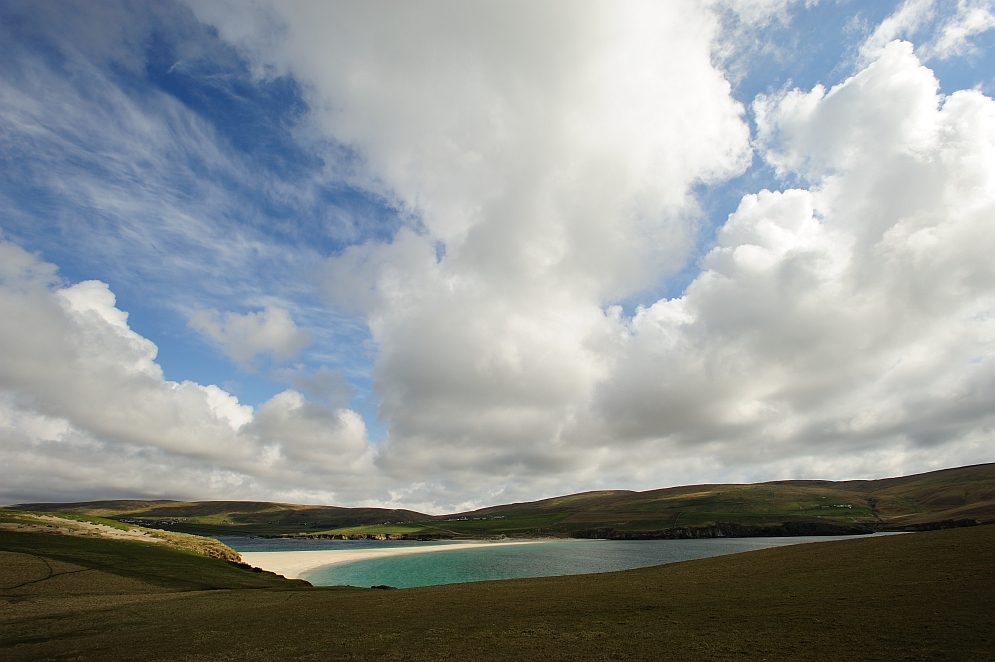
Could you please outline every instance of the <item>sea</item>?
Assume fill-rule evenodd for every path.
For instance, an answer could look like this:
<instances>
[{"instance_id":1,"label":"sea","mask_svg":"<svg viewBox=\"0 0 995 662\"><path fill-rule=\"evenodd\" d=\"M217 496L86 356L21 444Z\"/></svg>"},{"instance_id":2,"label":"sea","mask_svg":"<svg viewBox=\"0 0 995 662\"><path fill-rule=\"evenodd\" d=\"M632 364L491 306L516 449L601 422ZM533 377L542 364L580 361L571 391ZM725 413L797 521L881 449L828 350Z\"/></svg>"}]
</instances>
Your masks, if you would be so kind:
<instances>
[{"instance_id":1,"label":"sea","mask_svg":"<svg viewBox=\"0 0 995 662\"><path fill-rule=\"evenodd\" d=\"M523 545L444 549L454 543L446 541L431 542L309 539L280 539L221 537L221 541L237 551L296 551L426 546L441 546L438 551L354 561L326 566L310 571L302 576L316 586L345 585L363 587L386 585L401 588L504 579L582 574L624 570L795 544L807 544L851 538L855 536L806 536L802 537L712 538L703 539L626 541L612 540L559 540Z\"/></svg>"}]
</instances>

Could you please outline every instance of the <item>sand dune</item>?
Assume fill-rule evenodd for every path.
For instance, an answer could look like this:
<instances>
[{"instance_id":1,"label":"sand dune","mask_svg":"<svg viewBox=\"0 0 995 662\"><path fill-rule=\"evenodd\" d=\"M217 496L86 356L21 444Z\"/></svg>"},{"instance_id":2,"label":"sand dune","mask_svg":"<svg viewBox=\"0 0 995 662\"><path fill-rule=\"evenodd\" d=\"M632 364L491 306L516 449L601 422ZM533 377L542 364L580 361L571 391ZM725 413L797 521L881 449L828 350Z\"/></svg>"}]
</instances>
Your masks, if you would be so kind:
<instances>
[{"instance_id":1,"label":"sand dune","mask_svg":"<svg viewBox=\"0 0 995 662\"><path fill-rule=\"evenodd\" d=\"M347 562L401 555L435 552L442 552L484 547L537 544L550 540L527 540L495 542L479 541L449 544L417 545L393 547L333 550L257 552L241 552L242 561L247 564L291 578L302 578L302 574L320 567Z\"/></svg>"}]
</instances>

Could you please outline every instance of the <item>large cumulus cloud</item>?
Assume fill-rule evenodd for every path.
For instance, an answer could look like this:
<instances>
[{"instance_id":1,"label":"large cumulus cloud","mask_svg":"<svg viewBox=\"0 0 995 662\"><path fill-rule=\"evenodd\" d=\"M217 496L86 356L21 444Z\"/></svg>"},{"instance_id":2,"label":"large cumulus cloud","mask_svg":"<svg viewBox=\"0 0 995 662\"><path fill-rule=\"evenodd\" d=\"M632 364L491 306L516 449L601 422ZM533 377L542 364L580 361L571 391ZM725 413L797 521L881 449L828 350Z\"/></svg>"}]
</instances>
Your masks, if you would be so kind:
<instances>
[{"instance_id":1,"label":"large cumulus cloud","mask_svg":"<svg viewBox=\"0 0 995 662\"><path fill-rule=\"evenodd\" d=\"M624 357L613 376L600 385L598 410L605 428L624 439L665 448L677 457L702 453L719 467L759 465L758 474L833 475L900 472L992 459L995 394L995 269L990 259L995 243L995 103L975 90L939 97L935 78L916 58L909 43L895 41L864 70L831 90L793 91L757 100L761 142L767 159L783 172L803 177L812 187L748 195L718 234L718 245L704 258L704 270L681 298L661 301L637 312Z\"/></svg>"},{"instance_id":2,"label":"large cumulus cloud","mask_svg":"<svg viewBox=\"0 0 995 662\"><path fill-rule=\"evenodd\" d=\"M118 492L318 499L346 504L380 501L438 510L600 487L650 487L703 480L876 476L993 459L995 315L995 101L974 90L940 96L937 81L905 41L882 41L861 51L861 70L832 89L786 90L756 99L754 136L716 61L722 27L715 8L697 3L390 4L379 5L284 2L232 13L219 3L194 7L266 75L291 74L308 89L312 122L345 157L329 160L330 175L388 202L404 223L390 238L353 245L328 259L317 276L332 308L363 319L377 354L373 377L384 439L371 443L358 412L286 390L253 410L217 387L163 380L152 343L132 332L107 287L96 282L61 284L52 267L6 243L2 309L15 312L0 322L0 381L5 467L33 467L4 477L13 490L46 478L84 491L103 482ZM723 224L682 297L659 299L649 293L692 261L702 236L695 188L744 173L752 158L763 158L790 187L748 194ZM287 312L259 316L202 316L193 323L242 361L264 352L290 357L305 341ZM783 1L718 4L754 22L784 9Z\"/></svg>"},{"instance_id":3,"label":"large cumulus cloud","mask_svg":"<svg viewBox=\"0 0 995 662\"><path fill-rule=\"evenodd\" d=\"M313 83L324 128L364 157L356 180L389 193L420 222L389 242L359 245L328 261L327 287L332 301L364 313L379 350L375 379L388 432L378 463L396 481L430 481L422 488L444 500L483 489L505 497L623 482L641 485L730 477L882 475L990 458L990 384L992 101L976 91L939 97L936 79L903 41L881 46L863 70L833 89L793 90L756 100L757 149L781 176L808 187L749 195L721 229L700 273L681 298L648 303L627 320L613 304L635 296L682 264L694 236L695 212L690 186L740 173L749 154L745 124L710 51L718 28L712 14L674 2L664 6L591 4L562 16L553 4L530 13L523 30L475 8L439 16L396 14L393 21L375 22L361 11L282 5L288 45L266 55ZM413 20L433 37L424 41L397 27ZM318 25L337 25L335 39L318 33ZM502 47L513 37L517 46L510 56Z\"/></svg>"},{"instance_id":4,"label":"large cumulus cloud","mask_svg":"<svg viewBox=\"0 0 995 662\"><path fill-rule=\"evenodd\" d=\"M97 494L217 497L270 495L315 500L355 500L376 497L376 484L370 481L371 454L363 422L354 412L305 401L297 391L284 391L254 410L217 386L165 380L156 359L157 346L128 327L127 314L117 308L114 294L100 281L86 281L65 287L53 267L13 244L0 240L0 401L1 498L70 498Z\"/></svg>"},{"instance_id":5,"label":"large cumulus cloud","mask_svg":"<svg viewBox=\"0 0 995 662\"><path fill-rule=\"evenodd\" d=\"M376 374L389 434L380 463L397 477L437 476L442 488L460 492L480 483L511 496L543 485L550 489L634 481L645 486L694 478L882 475L992 459L992 291L993 101L975 90L940 97L936 78L913 54L911 43L895 41L885 46L863 70L831 90L791 91L757 99L758 148L779 173L809 187L749 195L718 233L718 244L683 297L648 305L627 321L610 304L664 273L675 257L673 240L687 234L687 188L694 179L735 172L737 151L736 114L721 86L699 85L695 95L675 92L669 78L657 77L692 115L697 101L729 111L720 123L703 113L689 133L680 113L659 112L636 144L613 138L619 160L631 167L659 135L661 148L709 158L648 162L612 181L612 151L587 151L592 141L561 127L585 108L574 106L549 124L537 159L525 144L508 141L525 162L501 172L496 158L482 159L501 190L460 219L468 229L462 236L433 230L434 203L452 204L453 198L418 185L427 232L400 234L392 244L361 246L330 262L330 290L347 283L367 294L364 308L381 352ZM404 142L406 163L422 166L421 179L439 171ZM692 48L665 56L674 70L695 56ZM647 191L669 203L646 210ZM431 242L446 240L446 255L439 260ZM389 179L402 194L409 178Z\"/></svg>"},{"instance_id":6,"label":"large cumulus cloud","mask_svg":"<svg viewBox=\"0 0 995 662\"><path fill-rule=\"evenodd\" d=\"M690 187L741 173L750 162L749 131L728 83L712 63L716 16L693 3L615 3L487 5L447 4L378 6L281 3L274 8L286 31L276 46L257 36L244 42L257 58L276 63L312 84L317 119L334 140L348 145L361 157L350 174L358 185L381 191L417 221L386 243L361 244L328 261L326 287L333 304L357 308L366 318L377 346L376 389L388 431L379 461L384 471L400 482L426 479L454 497L509 481L559 481L562 471L590 463L561 437L608 371L624 327L605 303L640 292L682 267L696 239L698 213ZM218 17L222 32L237 40L242 24Z\"/></svg>"}]
</instances>

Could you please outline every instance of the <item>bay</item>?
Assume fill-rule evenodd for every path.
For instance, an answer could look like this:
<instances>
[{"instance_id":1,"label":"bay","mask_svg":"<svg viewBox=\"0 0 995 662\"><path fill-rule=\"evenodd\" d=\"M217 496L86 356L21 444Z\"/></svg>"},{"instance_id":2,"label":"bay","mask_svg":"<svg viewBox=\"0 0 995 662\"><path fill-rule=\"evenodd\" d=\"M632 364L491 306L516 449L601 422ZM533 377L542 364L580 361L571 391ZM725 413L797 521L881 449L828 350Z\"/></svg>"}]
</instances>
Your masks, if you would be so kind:
<instances>
[{"instance_id":1,"label":"bay","mask_svg":"<svg viewBox=\"0 0 995 662\"><path fill-rule=\"evenodd\" d=\"M221 539L238 551L293 551L374 548L435 545L440 548L429 553L401 555L341 563L321 567L305 573L303 577L317 586L350 585L364 587L388 585L400 588L503 579L581 574L623 570L786 545L845 539L853 536L807 536L803 537L741 538L721 538L678 540L615 541L603 540L560 540L524 545L445 549L447 542L303 540L297 539Z\"/></svg>"}]
</instances>

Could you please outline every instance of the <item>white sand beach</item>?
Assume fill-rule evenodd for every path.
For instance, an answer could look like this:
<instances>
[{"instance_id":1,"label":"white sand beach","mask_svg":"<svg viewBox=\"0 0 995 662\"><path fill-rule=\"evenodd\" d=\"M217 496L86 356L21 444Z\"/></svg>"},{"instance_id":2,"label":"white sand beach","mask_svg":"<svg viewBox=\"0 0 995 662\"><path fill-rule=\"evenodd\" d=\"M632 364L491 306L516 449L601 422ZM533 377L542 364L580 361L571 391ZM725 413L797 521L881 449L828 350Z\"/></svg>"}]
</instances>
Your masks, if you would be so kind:
<instances>
[{"instance_id":1,"label":"white sand beach","mask_svg":"<svg viewBox=\"0 0 995 662\"><path fill-rule=\"evenodd\" d=\"M483 547L537 544L553 541L547 540L504 541L497 542L481 541L463 542L450 544L420 545L349 550L284 551L264 552L240 552L242 559L247 564L291 578L302 578L302 574L320 567L347 562L401 555L462 550Z\"/></svg>"}]
</instances>

